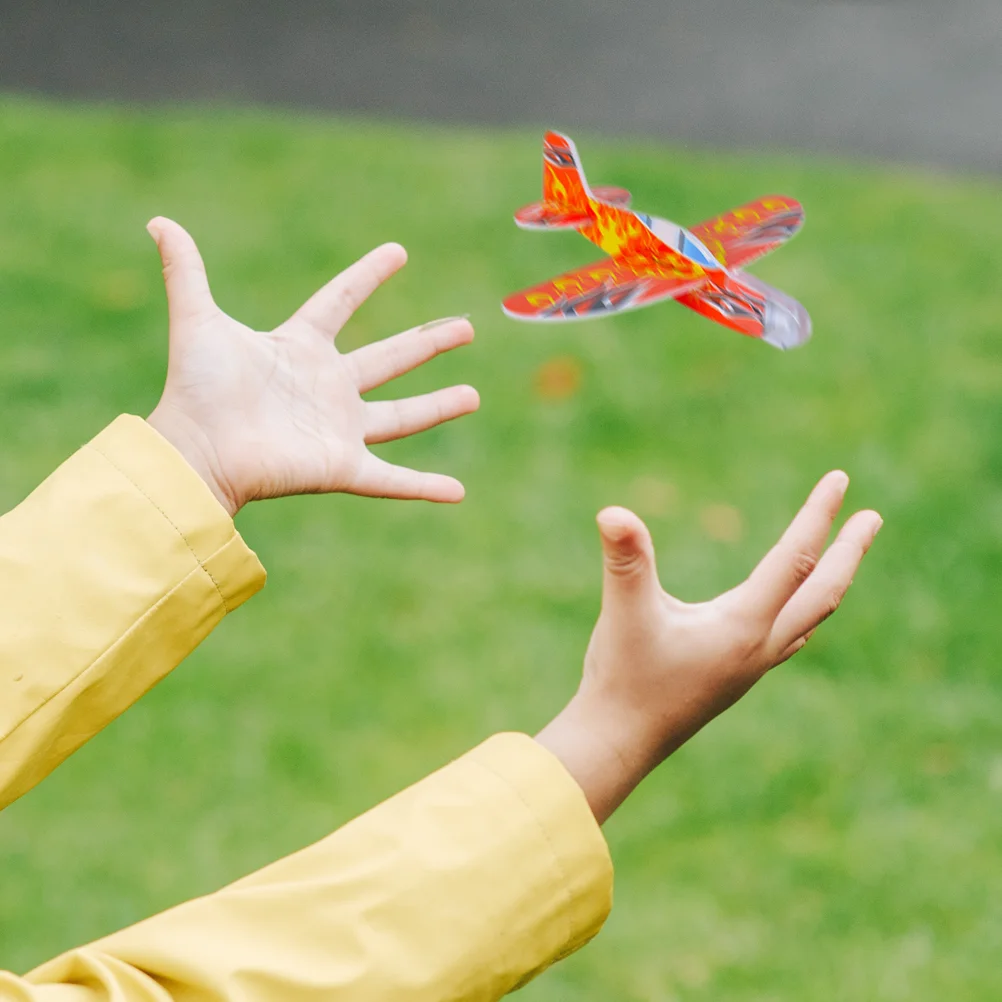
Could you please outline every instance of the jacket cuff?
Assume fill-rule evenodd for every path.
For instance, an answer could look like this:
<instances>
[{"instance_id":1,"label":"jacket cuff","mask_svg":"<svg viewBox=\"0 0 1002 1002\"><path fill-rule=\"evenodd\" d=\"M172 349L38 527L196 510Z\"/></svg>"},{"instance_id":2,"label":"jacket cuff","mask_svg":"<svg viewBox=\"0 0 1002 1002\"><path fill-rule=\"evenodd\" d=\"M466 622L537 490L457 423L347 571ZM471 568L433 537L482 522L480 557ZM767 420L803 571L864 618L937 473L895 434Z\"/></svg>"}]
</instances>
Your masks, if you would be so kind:
<instances>
[{"instance_id":1,"label":"jacket cuff","mask_svg":"<svg viewBox=\"0 0 1002 1002\"><path fill-rule=\"evenodd\" d=\"M178 451L142 418L122 414L84 448L97 451L147 500L174 529L212 580L227 611L232 611L263 587L266 575L263 566L235 529L232 519L202 479Z\"/></svg>"},{"instance_id":2,"label":"jacket cuff","mask_svg":"<svg viewBox=\"0 0 1002 1002\"><path fill-rule=\"evenodd\" d=\"M549 959L551 963L577 950L597 934L612 908L613 868L607 844L582 790L563 765L553 754L527 735L519 733L502 733L494 736L470 752L467 757L502 782L537 825L552 857L554 877L553 890L560 900L552 905L554 923L563 921L566 940ZM522 983L535 975L535 970Z\"/></svg>"}]
</instances>

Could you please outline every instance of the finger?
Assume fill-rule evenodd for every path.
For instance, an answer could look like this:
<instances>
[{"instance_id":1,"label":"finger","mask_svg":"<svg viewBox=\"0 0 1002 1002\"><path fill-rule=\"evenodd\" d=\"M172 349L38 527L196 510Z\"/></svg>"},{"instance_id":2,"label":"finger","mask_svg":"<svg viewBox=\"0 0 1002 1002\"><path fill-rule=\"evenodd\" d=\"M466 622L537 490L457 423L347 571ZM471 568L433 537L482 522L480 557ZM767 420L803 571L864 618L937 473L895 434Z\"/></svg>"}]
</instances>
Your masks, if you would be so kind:
<instances>
[{"instance_id":1,"label":"finger","mask_svg":"<svg viewBox=\"0 0 1002 1002\"><path fill-rule=\"evenodd\" d=\"M162 263L171 329L176 333L185 323L200 319L216 309L209 286L202 258L192 237L177 223L164 217L156 217L148 223L147 230L156 242Z\"/></svg>"},{"instance_id":2,"label":"finger","mask_svg":"<svg viewBox=\"0 0 1002 1002\"><path fill-rule=\"evenodd\" d=\"M473 327L465 317L457 317L430 323L364 346L347 355L346 359L353 373L359 392L363 394L422 365L439 354L469 343L474 339Z\"/></svg>"},{"instance_id":3,"label":"finger","mask_svg":"<svg viewBox=\"0 0 1002 1002\"><path fill-rule=\"evenodd\" d=\"M784 650L811 633L838 608L854 577L860 563L873 541L882 524L880 516L871 510L855 513L843 526L836 539L820 559L815 570L799 588L779 614L770 635L770 642L776 650Z\"/></svg>"},{"instance_id":4,"label":"finger","mask_svg":"<svg viewBox=\"0 0 1002 1002\"><path fill-rule=\"evenodd\" d=\"M598 513L597 520L603 552L603 604L633 601L637 595L647 591L660 590L656 570L654 550L649 530L640 518L632 512L622 507L609 507Z\"/></svg>"},{"instance_id":5,"label":"finger","mask_svg":"<svg viewBox=\"0 0 1002 1002\"><path fill-rule=\"evenodd\" d=\"M812 629L787 646L782 652L773 662L772 667L776 667L790 659L797 653L804 648L816 631Z\"/></svg>"},{"instance_id":6,"label":"finger","mask_svg":"<svg viewBox=\"0 0 1002 1002\"><path fill-rule=\"evenodd\" d=\"M389 243L378 247L347 268L312 296L290 319L289 324L309 328L333 340L350 317L380 285L401 268L407 261L406 251L399 244Z\"/></svg>"},{"instance_id":7,"label":"finger","mask_svg":"<svg viewBox=\"0 0 1002 1002\"><path fill-rule=\"evenodd\" d=\"M388 463L369 453L366 457L351 488L352 493L365 496L452 503L460 502L466 494L463 485L456 479L440 474L420 472Z\"/></svg>"},{"instance_id":8,"label":"finger","mask_svg":"<svg viewBox=\"0 0 1002 1002\"><path fill-rule=\"evenodd\" d=\"M834 471L825 475L816 486L777 544L767 554L740 588L754 614L770 621L774 620L796 590L808 577L814 569L835 518L839 512L848 484L848 477L843 471Z\"/></svg>"},{"instance_id":9,"label":"finger","mask_svg":"<svg viewBox=\"0 0 1002 1002\"><path fill-rule=\"evenodd\" d=\"M393 440L420 432L477 410L480 403L479 395L472 386L454 386L423 395L398 400L369 402L365 406L365 443L372 444Z\"/></svg>"}]
</instances>

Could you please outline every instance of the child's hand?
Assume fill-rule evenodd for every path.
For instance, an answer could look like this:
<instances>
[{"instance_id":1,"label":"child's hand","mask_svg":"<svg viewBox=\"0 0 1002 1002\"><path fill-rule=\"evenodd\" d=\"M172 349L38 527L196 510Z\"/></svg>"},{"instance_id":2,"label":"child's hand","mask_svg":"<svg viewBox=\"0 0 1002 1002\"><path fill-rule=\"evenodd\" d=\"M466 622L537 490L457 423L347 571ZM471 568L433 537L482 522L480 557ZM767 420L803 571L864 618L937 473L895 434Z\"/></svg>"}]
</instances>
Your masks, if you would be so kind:
<instances>
[{"instance_id":1,"label":"child's hand","mask_svg":"<svg viewBox=\"0 0 1002 1002\"><path fill-rule=\"evenodd\" d=\"M801 649L816 627L838 607L862 558L883 522L874 511L858 512L847 521L833 544L822 554L827 535L840 508L848 482L846 474L834 471L823 478L781 539L744 583L710 602L688 605L663 592L657 577L650 534L638 517L622 508L607 508L598 517L605 561L602 610L586 654L583 681L571 704L536 738L558 756L581 785L599 821L604 821L646 774L717 715L737 701L763 674Z\"/></svg>"},{"instance_id":2,"label":"child's hand","mask_svg":"<svg viewBox=\"0 0 1002 1002\"><path fill-rule=\"evenodd\" d=\"M455 386L422 396L386 402L364 402L360 395L413 369L439 354L473 340L473 328L464 318L426 325L342 355L333 345L337 333L371 293L406 262L406 252L396 243L378 247L332 280L282 325L268 333L254 331L223 313L213 302L201 257L192 238L175 222L157 217L148 227L161 253L168 299L170 330L168 375L162 398L148 421L185 456L232 515L248 500L305 493L344 492L363 495L451 502L462 500L464 487L451 477L393 466L372 455L366 446L411 435L478 409L479 397L471 386Z\"/></svg>"}]
</instances>

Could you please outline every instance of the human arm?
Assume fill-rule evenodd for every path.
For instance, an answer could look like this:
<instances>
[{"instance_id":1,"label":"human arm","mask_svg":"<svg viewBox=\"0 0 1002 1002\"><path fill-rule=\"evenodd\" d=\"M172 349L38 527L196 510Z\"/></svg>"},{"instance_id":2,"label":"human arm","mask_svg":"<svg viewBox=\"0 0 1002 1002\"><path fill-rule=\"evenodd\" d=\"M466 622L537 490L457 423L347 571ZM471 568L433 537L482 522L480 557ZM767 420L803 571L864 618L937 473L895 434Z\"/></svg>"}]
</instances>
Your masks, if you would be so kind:
<instances>
[{"instance_id":1,"label":"human arm","mask_svg":"<svg viewBox=\"0 0 1002 1002\"><path fill-rule=\"evenodd\" d=\"M832 611L880 520L870 512L854 516L824 560L811 570L841 498L843 484L823 483L781 542L753 575L746 591L689 619L664 620L652 586L653 564L649 539L634 517L615 509L601 517L607 567L603 616L590 647L585 682L569 708L533 742L521 736L501 736L312 847L208 897L190 902L44 965L8 991L18 1001L99 1002L113 996L136 1002L173 998L196 1002L296 1000L320 992L333 998L494 1000L587 941L597 931L610 906L611 872L598 826L652 767L747 689L768 667L794 651L824 613Z\"/></svg>"},{"instance_id":2,"label":"human arm","mask_svg":"<svg viewBox=\"0 0 1002 1002\"><path fill-rule=\"evenodd\" d=\"M174 667L233 609L264 584L264 571L236 533L230 516L249 499L305 492L342 491L458 501L463 487L450 477L407 470L377 460L367 444L402 437L475 409L478 397L469 387L452 387L423 397L366 403L361 394L472 338L472 327L461 319L420 327L345 354L338 353L332 338L359 304L406 259L396 244L377 249L336 277L275 332L257 333L226 316L213 303L195 242L178 225L162 219L152 223L163 261L170 313L170 364L163 396L147 424L134 417L122 418L71 458L20 505L0 518L0 808L22 794Z\"/></svg>"},{"instance_id":3,"label":"human arm","mask_svg":"<svg viewBox=\"0 0 1002 1002\"><path fill-rule=\"evenodd\" d=\"M46 965L27 979L55 1001L68 984L80 992L79 1002L102 1002L109 984L121 985L127 971L127 999L152 1000L158 992L191 1002L298 1000L311 992L353 999L495 999L586 941L597 930L609 907L611 873L598 826L656 764L745 692L764 672L796 651L820 620L837 606L880 522L868 511L852 517L822 559L817 559L844 492L846 478L837 474L823 480L786 534L744 584L711 603L688 607L663 594L655 577L650 539L639 520L619 508L600 515L606 564L602 614L588 650L583 685L569 705L533 742L521 736L500 736L313 847L207 898L191 902Z\"/></svg>"},{"instance_id":4,"label":"human arm","mask_svg":"<svg viewBox=\"0 0 1002 1002\"><path fill-rule=\"evenodd\" d=\"M124 415L71 457L16 508L0 518L0 808L23 794L176 666L230 612L263 586L265 572L209 489L173 447L138 417Z\"/></svg>"},{"instance_id":5,"label":"human arm","mask_svg":"<svg viewBox=\"0 0 1002 1002\"><path fill-rule=\"evenodd\" d=\"M45 964L22 979L0 974L0 1001L13 1002L304 1002L318 998L395 1002L490 1002L582 945L597 932L611 905L611 869L607 849L582 793L557 760L527 736L506 734L496 737L310 847L209 896L191 901Z\"/></svg>"},{"instance_id":6,"label":"human arm","mask_svg":"<svg viewBox=\"0 0 1002 1002\"><path fill-rule=\"evenodd\" d=\"M259 1002L327 994L349 998L493 999L576 947L596 930L609 904L608 862L592 813L601 814L587 775L579 773L573 756L549 754L543 743L519 739L518 749L506 743L493 770L500 783L478 768L448 769L315 846L212 896L187 904L51 962L23 979L0 977L0 998L78 1001L106 999L242 999ZM220 478L200 440L186 437L183 424L161 427L195 467L202 458L221 504L241 502L228 474ZM519 776L508 775L515 763Z\"/></svg>"},{"instance_id":7,"label":"human arm","mask_svg":"<svg viewBox=\"0 0 1002 1002\"><path fill-rule=\"evenodd\" d=\"M494 740L312 847L232 886L58 958L23 978L0 973L0 1000L134 1002L165 998L275 1000L314 998L318 990L344 998L493 999L589 939L608 911L612 874L605 845L577 785L551 755L524 735ZM169 247L163 255L172 299L172 363L175 379L148 423L123 417L4 520L10 544L5 570L12 598L6 633L19 642L0 659L18 686L17 657L34 668L34 652L54 625L62 644L39 677L54 681L50 692L32 685L24 719L47 721L44 730L16 726L0 749L13 771L4 791L10 798L36 781L165 671L209 629L222 610L149 615L168 606L158 595L175 593L164 552L178 550L183 558L182 578L228 594L236 585L212 559L216 529L237 538L228 514L249 498L299 490L362 489L389 495L457 499L450 482L375 466L389 479L326 478L340 456L361 457L367 439L395 437L454 415L448 409L400 406L359 411L361 388L403 372L442 350L468 341L472 332L464 320L428 326L353 353L352 376L351 414L374 415L378 428L350 421L341 427L359 432L343 452L312 416L278 408L282 434L272 436L241 409L263 394L229 396L230 420L200 416L200 408L226 396L205 383L227 367L227 358L201 367L191 364L191 339L216 333L254 349L253 332L212 325L176 330L179 261ZM309 476L292 479L280 461L257 487L245 477L247 457L283 457L297 448ZM94 670L94 658L77 650L84 638L108 657ZM100 610L125 616L118 629L109 629ZM52 615L33 618L43 595ZM246 551L259 588L260 568ZM343 470L356 475L361 466L351 461ZM130 657L116 635L128 635Z\"/></svg>"},{"instance_id":8,"label":"human arm","mask_svg":"<svg viewBox=\"0 0 1002 1002\"><path fill-rule=\"evenodd\" d=\"M837 470L822 479L782 537L745 582L708 603L687 604L664 592L658 580L650 534L637 515L619 507L603 510L598 519L604 555L603 596L600 616L587 650L581 686L566 707L536 738L560 760L583 789L598 822L603 823L650 772L701 728L743 696L769 670L802 649L819 624L837 609L883 521L874 511L860 511L848 519L828 550L823 547L843 501L849 477Z\"/></svg>"}]
</instances>

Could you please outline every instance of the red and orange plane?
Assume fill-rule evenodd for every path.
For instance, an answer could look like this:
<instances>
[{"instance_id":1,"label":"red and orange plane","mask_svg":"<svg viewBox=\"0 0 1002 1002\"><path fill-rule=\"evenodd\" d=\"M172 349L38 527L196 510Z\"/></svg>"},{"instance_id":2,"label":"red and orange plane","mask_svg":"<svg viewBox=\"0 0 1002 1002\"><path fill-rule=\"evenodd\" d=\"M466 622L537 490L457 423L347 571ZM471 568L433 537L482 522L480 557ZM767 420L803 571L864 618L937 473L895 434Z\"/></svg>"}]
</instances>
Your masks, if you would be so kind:
<instances>
[{"instance_id":1,"label":"red and orange plane","mask_svg":"<svg viewBox=\"0 0 1002 1002\"><path fill-rule=\"evenodd\" d=\"M519 320L560 321L598 317L671 299L718 323L782 349L799 346L811 336L810 318L802 305L780 291L742 272L742 267L767 254L795 235L804 222L803 208L794 199L778 196L766 197L686 230L669 221L629 210L630 192L615 187L588 187L573 140L557 132L547 132L543 148L543 199L516 211L515 222L521 229L575 229L605 252L608 257L507 297L503 304L504 313Z\"/></svg>"}]
</instances>

